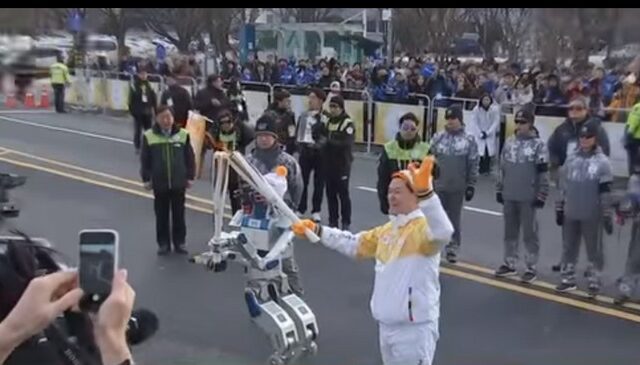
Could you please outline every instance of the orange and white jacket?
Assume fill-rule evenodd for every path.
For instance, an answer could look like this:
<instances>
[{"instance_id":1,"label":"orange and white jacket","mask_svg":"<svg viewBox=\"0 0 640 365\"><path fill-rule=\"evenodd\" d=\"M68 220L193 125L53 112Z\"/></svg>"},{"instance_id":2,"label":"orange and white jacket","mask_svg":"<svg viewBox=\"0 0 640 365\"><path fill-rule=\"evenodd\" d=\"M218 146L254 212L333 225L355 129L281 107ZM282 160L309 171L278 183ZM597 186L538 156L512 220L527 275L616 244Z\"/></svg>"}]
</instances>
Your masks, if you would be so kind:
<instances>
[{"instance_id":1,"label":"orange and white jacket","mask_svg":"<svg viewBox=\"0 0 640 365\"><path fill-rule=\"evenodd\" d=\"M442 206L438 197L435 193L432 197L420 203L420 208L406 215L390 216L390 221L384 225L356 234L327 227L322 227L321 240L324 245L350 257L361 258L375 258L375 282L370 305L373 317L384 324L400 324L432 322L437 326L439 316L440 296L439 269L441 248L449 242L454 230Z\"/></svg>"}]
</instances>

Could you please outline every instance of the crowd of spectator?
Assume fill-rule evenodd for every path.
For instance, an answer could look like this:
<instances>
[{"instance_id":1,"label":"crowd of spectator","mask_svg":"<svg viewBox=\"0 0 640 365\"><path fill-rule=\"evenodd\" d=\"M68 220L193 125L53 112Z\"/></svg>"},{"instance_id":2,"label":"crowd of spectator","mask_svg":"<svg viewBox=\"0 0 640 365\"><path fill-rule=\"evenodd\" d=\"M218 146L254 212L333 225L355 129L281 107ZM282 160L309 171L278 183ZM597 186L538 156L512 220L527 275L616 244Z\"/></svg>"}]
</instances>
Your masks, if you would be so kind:
<instances>
[{"instance_id":1,"label":"crowd of spectator","mask_svg":"<svg viewBox=\"0 0 640 365\"><path fill-rule=\"evenodd\" d=\"M534 103L538 115L566 115L566 105L577 96L588 98L591 114L614 121L625 122L626 110L632 107L640 95L640 79L636 72L625 71L624 67L596 67L592 65L579 71L575 68L562 66L550 67L538 62L532 67L526 68L517 63L500 63L485 60L480 63L466 62L453 58L437 62L429 57L415 57L403 56L397 57L391 66L368 58L362 63L341 63L334 59L321 59L316 62L302 59L295 60L279 59L276 63L270 54L265 62L257 61L253 55L249 55L247 63L240 65L233 61L227 61L221 73L225 80L235 78L246 81L295 86L317 86L328 88L332 82L338 81L343 89L367 89L375 101L403 102L408 100L411 94L422 94L437 102L451 98L476 100L486 94L491 95L498 104L520 106ZM474 104L469 104L468 109L473 108Z\"/></svg>"}]
</instances>

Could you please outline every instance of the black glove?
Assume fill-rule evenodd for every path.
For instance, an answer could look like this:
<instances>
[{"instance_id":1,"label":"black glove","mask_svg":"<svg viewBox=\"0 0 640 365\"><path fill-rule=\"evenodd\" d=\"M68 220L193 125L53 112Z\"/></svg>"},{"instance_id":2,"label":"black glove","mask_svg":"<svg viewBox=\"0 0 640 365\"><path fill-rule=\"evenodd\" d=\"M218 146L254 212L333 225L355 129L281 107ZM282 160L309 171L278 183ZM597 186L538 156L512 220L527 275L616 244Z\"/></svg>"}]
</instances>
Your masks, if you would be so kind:
<instances>
[{"instance_id":1,"label":"black glove","mask_svg":"<svg viewBox=\"0 0 640 365\"><path fill-rule=\"evenodd\" d=\"M539 199L534 200L533 204L532 204L534 208L541 209L544 207L545 203L545 201L541 199L537 198Z\"/></svg>"},{"instance_id":2,"label":"black glove","mask_svg":"<svg viewBox=\"0 0 640 365\"><path fill-rule=\"evenodd\" d=\"M487 133L483 131L481 132L482 134L481 139L486 139L487 137Z\"/></svg>"},{"instance_id":3,"label":"black glove","mask_svg":"<svg viewBox=\"0 0 640 365\"><path fill-rule=\"evenodd\" d=\"M503 204L504 202L503 197L501 192L497 192L496 195L496 200L499 204Z\"/></svg>"},{"instance_id":4,"label":"black glove","mask_svg":"<svg viewBox=\"0 0 640 365\"><path fill-rule=\"evenodd\" d=\"M611 235L613 232L613 221L611 216L606 216L604 217L603 218L603 227L605 232L609 235Z\"/></svg>"},{"instance_id":5,"label":"black glove","mask_svg":"<svg viewBox=\"0 0 640 365\"><path fill-rule=\"evenodd\" d=\"M465 191L465 201L469 201L472 200L473 197L475 192L475 188L472 186L468 186Z\"/></svg>"},{"instance_id":6,"label":"black glove","mask_svg":"<svg viewBox=\"0 0 640 365\"><path fill-rule=\"evenodd\" d=\"M564 222L564 210L558 209L557 208L555 212L556 214L556 223L558 226L562 226Z\"/></svg>"}]
</instances>

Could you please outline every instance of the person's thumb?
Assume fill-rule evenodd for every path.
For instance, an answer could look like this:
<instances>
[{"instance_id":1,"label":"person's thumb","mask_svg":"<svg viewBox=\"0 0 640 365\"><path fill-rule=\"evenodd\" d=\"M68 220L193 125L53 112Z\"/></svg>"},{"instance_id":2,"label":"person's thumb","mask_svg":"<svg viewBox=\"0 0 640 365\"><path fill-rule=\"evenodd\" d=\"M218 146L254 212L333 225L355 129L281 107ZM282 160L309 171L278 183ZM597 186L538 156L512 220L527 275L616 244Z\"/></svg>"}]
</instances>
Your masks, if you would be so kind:
<instances>
[{"instance_id":1,"label":"person's thumb","mask_svg":"<svg viewBox=\"0 0 640 365\"><path fill-rule=\"evenodd\" d=\"M83 291L79 288L75 288L64 295L53 303L53 307L56 314L57 315L67 310L72 307L76 306L79 302L83 295Z\"/></svg>"},{"instance_id":2,"label":"person's thumb","mask_svg":"<svg viewBox=\"0 0 640 365\"><path fill-rule=\"evenodd\" d=\"M126 282L128 273L126 269L119 269L114 276L112 286L112 292L117 293L120 291L124 290L126 286Z\"/></svg>"}]
</instances>

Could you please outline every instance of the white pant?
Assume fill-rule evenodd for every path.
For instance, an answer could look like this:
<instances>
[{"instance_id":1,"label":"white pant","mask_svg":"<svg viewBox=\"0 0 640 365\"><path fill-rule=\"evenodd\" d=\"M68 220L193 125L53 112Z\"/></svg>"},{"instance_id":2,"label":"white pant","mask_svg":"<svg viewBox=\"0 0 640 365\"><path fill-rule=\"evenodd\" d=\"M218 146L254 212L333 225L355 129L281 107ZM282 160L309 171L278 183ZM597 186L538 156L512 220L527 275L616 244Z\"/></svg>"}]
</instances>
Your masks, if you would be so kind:
<instances>
[{"instance_id":1,"label":"white pant","mask_svg":"<svg viewBox=\"0 0 640 365\"><path fill-rule=\"evenodd\" d=\"M438 335L437 323L402 324L396 325L388 325L379 322L379 331L380 349L383 362L384 365L431 365L434 357Z\"/></svg>"}]
</instances>

